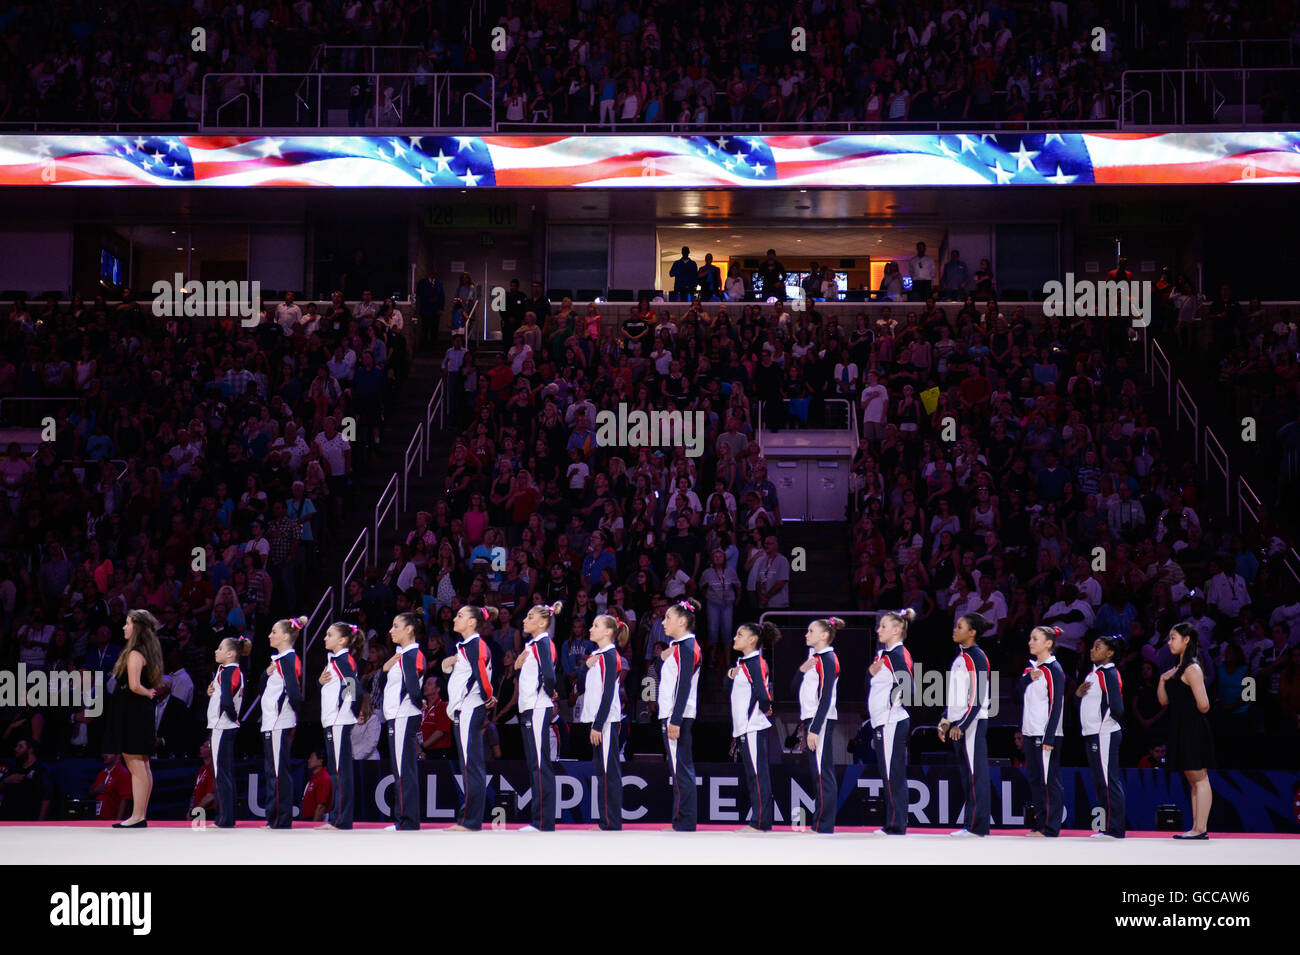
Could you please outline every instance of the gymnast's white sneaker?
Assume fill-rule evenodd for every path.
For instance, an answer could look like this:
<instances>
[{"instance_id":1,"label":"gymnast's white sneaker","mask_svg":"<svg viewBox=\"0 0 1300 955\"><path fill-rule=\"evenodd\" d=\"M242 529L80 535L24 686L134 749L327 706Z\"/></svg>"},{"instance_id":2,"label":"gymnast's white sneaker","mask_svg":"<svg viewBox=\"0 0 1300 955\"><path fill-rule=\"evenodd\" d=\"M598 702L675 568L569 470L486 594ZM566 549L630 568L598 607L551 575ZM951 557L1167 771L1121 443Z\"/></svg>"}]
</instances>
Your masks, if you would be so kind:
<instances>
[{"instance_id":1,"label":"gymnast's white sneaker","mask_svg":"<svg viewBox=\"0 0 1300 955\"><path fill-rule=\"evenodd\" d=\"M396 827L395 824L391 824L384 827L384 831L396 831Z\"/></svg>"},{"instance_id":2,"label":"gymnast's white sneaker","mask_svg":"<svg viewBox=\"0 0 1300 955\"><path fill-rule=\"evenodd\" d=\"M966 838L975 837L975 834L967 829L963 828L962 829L956 830L950 833L949 836L955 838Z\"/></svg>"},{"instance_id":3,"label":"gymnast's white sneaker","mask_svg":"<svg viewBox=\"0 0 1300 955\"><path fill-rule=\"evenodd\" d=\"M1091 834L1089 838L1097 839L1116 840L1116 837L1104 831L1098 831Z\"/></svg>"},{"instance_id":4,"label":"gymnast's white sneaker","mask_svg":"<svg viewBox=\"0 0 1300 955\"><path fill-rule=\"evenodd\" d=\"M525 832L539 832L540 830L530 824L526 824L516 831Z\"/></svg>"}]
</instances>

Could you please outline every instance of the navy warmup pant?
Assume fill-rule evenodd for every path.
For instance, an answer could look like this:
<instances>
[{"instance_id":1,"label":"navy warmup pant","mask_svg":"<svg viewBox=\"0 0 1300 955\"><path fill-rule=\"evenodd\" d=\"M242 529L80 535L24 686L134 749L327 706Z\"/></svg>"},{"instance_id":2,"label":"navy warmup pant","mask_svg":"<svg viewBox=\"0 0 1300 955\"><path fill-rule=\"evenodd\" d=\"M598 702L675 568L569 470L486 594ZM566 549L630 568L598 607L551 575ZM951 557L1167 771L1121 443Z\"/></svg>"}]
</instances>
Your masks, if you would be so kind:
<instances>
[{"instance_id":1,"label":"navy warmup pant","mask_svg":"<svg viewBox=\"0 0 1300 955\"><path fill-rule=\"evenodd\" d=\"M1118 838L1123 838L1126 830L1126 813L1124 781L1119 759L1122 731L1114 730L1083 737L1094 783L1097 804L1104 812L1102 831Z\"/></svg>"},{"instance_id":2,"label":"navy warmup pant","mask_svg":"<svg viewBox=\"0 0 1300 955\"><path fill-rule=\"evenodd\" d=\"M353 765L351 741L351 725L325 727L327 759L327 769L332 778L334 787L334 799L328 821L338 829L352 829L355 806Z\"/></svg>"},{"instance_id":3,"label":"navy warmup pant","mask_svg":"<svg viewBox=\"0 0 1300 955\"><path fill-rule=\"evenodd\" d=\"M877 763L881 773L886 797L886 823L883 830L892 834L905 834L908 821L909 791L907 773L908 752L907 747L910 728L910 717L874 729L872 737Z\"/></svg>"},{"instance_id":4,"label":"navy warmup pant","mask_svg":"<svg viewBox=\"0 0 1300 955\"><path fill-rule=\"evenodd\" d=\"M808 750L809 766L816 797L815 809L810 825L815 832L827 834L833 833L837 808L838 788L835 772L833 746L836 721L828 719L824 722L815 751Z\"/></svg>"},{"instance_id":5,"label":"navy warmup pant","mask_svg":"<svg viewBox=\"0 0 1300 955\"><path fill-rule=\"evenodd\" d=\"M541 710L524 712L520 716L525 755L533 791L531 803L531 824L539 830L554 831L556 820L556 790L553 764L550 758L550 728L555 712L552 706Z\"/></svg>"},{"instance_id":6,"label":"navy warmup pant","mask_svg":"<svg viewBox=\"0 0 1300 955\"><path fill-rule=\"evenodd\" d=\"M694 718L683 718L680 728L679 740L669 740L667 733L669 719L660 720L673 778L673 829L680 831L692 831L696 829L698 819L696 777L693 759L693 730Z\"/></svg>"},{"instance_id":7,"label":"navy warmup pant","mask_svg":"<svg viewBox=\"0 0 1300 955\"><path fill-rule=\"evenodd\" d=\"M482 731L485 717L485 707L477 706L467 712L462 710L454 726L464 785L464 801L459 824L475 831L482 828L486 796L486 777L483 735Z\"/></svg>"},{"instance_id":8,"label":"navy warmup pant","mask_svg":"<svg viewBox=\"0 0 1300 955\"><path fill-rule=\"evenodd\" d=\"M772 730L770 726L762 729L748 731L738 738L745 771L750 809L749 827L763 831L772 829L774 817L774 794L770 780L768 752L769 740Z\"/></svg>"},{"instance_id":9,"label":"navy warmup pant","mask_svg":"<svg viewBox=\"0 0 1300 955\"><path fill-rule=\"evenodd\" d=\"M421 817L419 775L417 759L417 733L421 717L417 715L398 716L387 724L391 770L394 777L394 797L391 803L391 814L395 827L400 830L419 830Z\"/></svg>"},{"instance_id":10,"label":"navy warmup pant","mask_svg":"<svg viewBox=\"0 0 1300 955\"><path fill-rule=\"evenodd\" d=\"M1037 830L1050 837L1058 836L1065 818L1064 791L1060 770L1060 736L1053 740L1038 736L1026 738L1027 747L1026 760L1033 803L1038 811ZM1045 742L1052 747L1049 751L1043 748Z\"/></svg>"},{"instance_id":11,"label":"navy warmup pant","mask_svg":"<svg viewBox=\"0 0 1300 955\"><path fill-rule=\"evenodd\" d=\"M963 733L961 739L953 741L954 751L965 796L964 819L966 828L975 835L983 836L988 835L991 823L991 791L987 750L987 720L977 719Z\"/></svg>"},{"instance_id":12,"label":"navy warmup pant","mask_svg":"<svg viewBox=\"0 0 1300 955\"><path fill-rule=\"evenodd\" d=\"M622 780L619 760L620 744L620 723L608 722L602 731L601 742L593 753L593 765L595 773L597 817L598 827L603 830L622 830Z\"/></svg>"},{"instance_id":13,"label":"navy warmup pant","mask_svg":"<svg viewBox=\"0 0 1300 955\"><path fill-rule=\"evenodd\" d=\"M215 775L215 790L217 814L216 826L220 828L234 827L236 815L235 806L235 781L233 769L234 757L234 740L237 729L213 729L211 741Z\"/></svg>"},{"instance_id":14,"label":"navy warmup pant","mask_svg":"<svg viewBox=\"0 0 1300 955\"><path fill-rule=\"evenodd\" d=\"M292 728L271 731L263 733L264 751L264 797L262 801L265 808L267 821L271 828L292 828L294 801L293 783L290 767L290 756Z\"/></svg>"}]
</instances>

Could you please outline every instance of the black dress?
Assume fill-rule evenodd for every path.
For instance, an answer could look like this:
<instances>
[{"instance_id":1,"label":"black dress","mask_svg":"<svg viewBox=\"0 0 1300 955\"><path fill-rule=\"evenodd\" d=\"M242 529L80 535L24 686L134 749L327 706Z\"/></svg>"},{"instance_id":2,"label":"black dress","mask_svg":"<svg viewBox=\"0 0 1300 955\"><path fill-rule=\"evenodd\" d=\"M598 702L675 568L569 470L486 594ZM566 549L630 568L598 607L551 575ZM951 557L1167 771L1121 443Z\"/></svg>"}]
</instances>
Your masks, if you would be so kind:
<instances>
[{"instance_id":1,"label":"black dress","mask_svg":"<svg viewBox=\"0 0 1300 955\"><path fill-rule=\"evenodd\" d=\"M1213 736L1208 716L1198 710L1193 689L1175 675L1166 681L1166 693L1169 699L1167 754L1166 768L1175 771L1186 771L1212 769L1215 763Z\"/></svg>"},{"instance_id":2,"label":"black dress","mask_svg":"<svg viewBox=\"0 0 1300 955\"><path fill-rule=\"evenodd\" d=\"M131 691L125 673L118 683L107 708L107 722L101 745L101 753L120 753L153 757L155 749L156 735L154 701Z\"/></svg>"}]
</instances>

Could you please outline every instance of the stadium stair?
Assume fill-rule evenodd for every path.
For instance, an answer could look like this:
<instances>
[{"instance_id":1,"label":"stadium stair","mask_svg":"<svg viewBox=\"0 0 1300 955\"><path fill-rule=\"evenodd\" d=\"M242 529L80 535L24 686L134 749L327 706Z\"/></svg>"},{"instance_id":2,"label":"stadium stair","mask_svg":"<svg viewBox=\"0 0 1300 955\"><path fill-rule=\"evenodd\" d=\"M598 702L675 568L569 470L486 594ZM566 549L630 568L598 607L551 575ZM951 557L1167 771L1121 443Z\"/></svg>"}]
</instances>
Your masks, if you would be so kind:
<instances>
[{"instance_id":1,"label":"stadium stair","mask_svg":"<svg viewBox=\"0 0 1300 955\"><path fill-rule=\"evenodd\" d=\"M346 510L343 523L322 547L316 572L309 575L312 585L302 594L301 605L306 612L316 605L327 586L339 587L342 562L364 527L373 528L375 506L395 471L401 474L407 447L417 426L423 423L430 397L441 374L441 348L419 350L412 356L410 372L402 388L393 398L387 412L380 447L371 451L362 475L354 487L352 505ZM408 492L409 512L398 521L400 531L394 534L391 515L380 535L380 566L387 566L393 542L402 535L412 513L429 507L440 483L450 442L435 434L432 454L421 479L417 468L412 470ZM323 645L317 645L312 653L323 652Z\"/></svg>"},{"instance_id":2,"label":"stadium stair","mask_svg":"<svg viewBox=\"0 0 1300 955\"><path fill-rule=\"evenodd\" d=\"M855 605L851 588L852 561L850 528L848 522L785 522L780 526L779 537L782 552L792 563L790 587L791 607L826 611L852 609ZM807 564L803 571L793 570L796 562L791 556L797 548L802 548Z\"/></svg>"}]
</instances>

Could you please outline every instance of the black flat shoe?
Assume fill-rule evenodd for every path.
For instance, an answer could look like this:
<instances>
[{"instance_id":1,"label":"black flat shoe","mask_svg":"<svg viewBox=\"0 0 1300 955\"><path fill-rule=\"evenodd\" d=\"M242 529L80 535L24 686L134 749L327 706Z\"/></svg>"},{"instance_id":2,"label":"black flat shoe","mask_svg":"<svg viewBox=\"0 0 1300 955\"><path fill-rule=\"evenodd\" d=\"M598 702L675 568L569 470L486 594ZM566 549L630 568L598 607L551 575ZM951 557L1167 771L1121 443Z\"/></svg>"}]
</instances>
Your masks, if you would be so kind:
<instances>
[{"instance_id":1,"label":"black flat shoe","mask_svg":"<svg viewBox=\"0 0 1300 955\"><path fill-rule=\"evenodd\" d=\"M135 823L127 824L120 822L115 823L111 826L114 828L125 829L142 828L147 827L147 820L141 820Z\"/></svg>"},{"instance_id":2,"label":"black flat shoe","mask_svg":"<svg viewBox=\"0 0 1300 955\"><path fill-rule=\"evenodd\" d=\"M1208 832L1197 835L1177 834L1173 836L1174 839L1183 840L1208 840Z\"/></svg>"}]
</instances>

